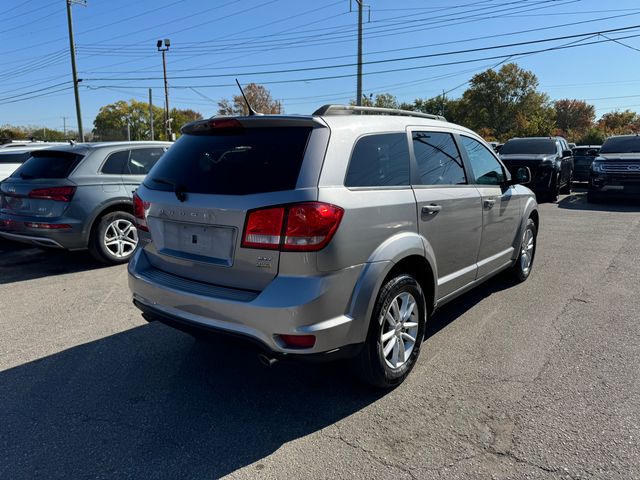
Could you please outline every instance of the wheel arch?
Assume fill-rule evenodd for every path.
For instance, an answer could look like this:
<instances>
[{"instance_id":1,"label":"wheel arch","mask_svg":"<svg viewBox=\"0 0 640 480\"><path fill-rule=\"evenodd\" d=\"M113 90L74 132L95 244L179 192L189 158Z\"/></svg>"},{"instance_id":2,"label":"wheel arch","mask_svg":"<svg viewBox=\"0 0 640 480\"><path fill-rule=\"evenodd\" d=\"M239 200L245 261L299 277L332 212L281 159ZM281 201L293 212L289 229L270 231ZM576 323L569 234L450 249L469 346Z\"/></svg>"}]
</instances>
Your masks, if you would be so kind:
<instances>
[{"instance_id":1,"label":"wheel arch","mask_svg":"<svg viewBox=\"0 0 640 480\"><path fill-rule=\"evenodd\" d=\"M118 211L123 211L132 215L133 215L133 205L132 201L122 200L119 200L111 202L102 205L94 211L91 220L88 224L88 227L85 234L87 245L90 241L91 237L101 218L106 215Z\"/></svg>"}]
</instances>

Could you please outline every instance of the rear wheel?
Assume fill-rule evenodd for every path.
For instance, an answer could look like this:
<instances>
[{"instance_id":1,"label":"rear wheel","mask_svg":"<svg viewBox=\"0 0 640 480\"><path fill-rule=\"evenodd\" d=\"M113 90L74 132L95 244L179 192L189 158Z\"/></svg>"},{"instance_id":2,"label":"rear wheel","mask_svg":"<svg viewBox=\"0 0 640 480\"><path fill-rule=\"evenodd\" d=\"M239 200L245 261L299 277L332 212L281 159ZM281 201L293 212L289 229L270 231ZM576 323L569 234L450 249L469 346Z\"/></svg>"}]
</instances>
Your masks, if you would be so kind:
<instances>
[{"instance_id":1,"label":"rear wheel","mask_svg":"<svg viewBox=\"0 0 640 480\"><path fill-rule=\"evenodd\" d=\"M126 212L118 211L105 214L99 221L92 231L89 246L90 253L98 260L104 263L118 264L127 262L133 253L138 243L138 237L134 222L134 217Z\"/></svg>"},{"instance_id":2,"label":"rear wheel","mask_svg":"<svg viewBox=\"0 0 640 480\"><path fill-rule=\"evenodd\" d=\"M512 276L515 281L519 283L524 282L530 275L532 269L535 256L537 235L537 229L533 220L529 217L525 229L521 238L520 248L518 257L511 269Z\"/></svg>"},{"instance_id":3,"label":"rear wheel","mask_svg":"<svg viewBox=\"0 0 640 480\"><path fill-rule=\"evenodd\" d=\"M401 274L386 282L378 295L371 320L366 343L360 353L353 361L354 370L366 382L376 387L391 388L400 384L408 375L416 363L424 335L427 313L424 293L415 278L407 274Z\"/></svg>"},{"instance_id":4,"label":"rear wheel","mask_svg":"<svg viewBox=\"0 0 640 480\"><path fill-rule=\"evenodd\" d=\"M565 194L571 194L573 179L573 174L571 173L568 180L567 184L560 190L560 193Z\"/></svg>"}]
</instances>

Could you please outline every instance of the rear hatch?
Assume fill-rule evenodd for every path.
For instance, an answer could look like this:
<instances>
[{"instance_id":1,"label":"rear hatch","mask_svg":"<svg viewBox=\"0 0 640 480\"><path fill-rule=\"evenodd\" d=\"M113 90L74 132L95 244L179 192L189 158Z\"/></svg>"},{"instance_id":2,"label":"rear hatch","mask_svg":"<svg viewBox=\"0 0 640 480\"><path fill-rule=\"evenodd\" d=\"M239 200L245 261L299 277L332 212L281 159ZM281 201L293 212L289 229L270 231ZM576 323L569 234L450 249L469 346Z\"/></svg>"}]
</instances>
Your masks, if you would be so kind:
<instances>
[{"instance_id":1,"label":"rear hatch","mask_svg":"<svg viewBox=\"0 0 640 480\"><path fill-rule=\"evenodd\" d=\"M60 217L65 211L74 195L76 188L76 184L67 178L84 156L73 152L44 150L32 152L32 156L7 179L0 184L0 211L4 214L42 218L53 218Z\"/></svg>"},{"instance_id":2,"label":"rear hatch","mask_svg":"<svg viewBox=\"0 0 640 480\"><path fill-rule=\"evenodd\" d=\"M260 291L278 274L280 254L276 246L264 246L265 237L249 248L242 238L249 213L259 211L252 221L264 227L281 220L282 211L267 209L275 206L316 200L318 175L328 138L328 129L311 118L243 117L239 119L216 119L197 122L184 128L182 137L170 148L151 171L138 191L145 210L144 216L152 241L144 247L148 261L155 269L191 280L228 287Z\"/></svg>"}]
</instances>

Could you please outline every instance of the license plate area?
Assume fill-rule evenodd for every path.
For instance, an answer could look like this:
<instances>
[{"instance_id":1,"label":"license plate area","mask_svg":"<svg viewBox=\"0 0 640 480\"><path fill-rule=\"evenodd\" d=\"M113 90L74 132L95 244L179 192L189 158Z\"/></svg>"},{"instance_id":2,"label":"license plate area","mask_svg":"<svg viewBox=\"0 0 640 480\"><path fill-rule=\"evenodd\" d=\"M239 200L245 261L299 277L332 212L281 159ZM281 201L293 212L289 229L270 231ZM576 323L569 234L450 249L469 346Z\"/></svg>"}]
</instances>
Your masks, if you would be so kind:
<instances>
[{"instance_id":1,"label":"license plate area","mask_svg":"<svg viewBox=\"0 0 640 480\"><path fill-rule=\"evenodd\" d=\"M223 266L232 266L233 258L236 235L236 227L211 226L174 222L163 222L163 244L159 251L159 253L189 260L210 263Z\"/></svg>"}]
</instances>

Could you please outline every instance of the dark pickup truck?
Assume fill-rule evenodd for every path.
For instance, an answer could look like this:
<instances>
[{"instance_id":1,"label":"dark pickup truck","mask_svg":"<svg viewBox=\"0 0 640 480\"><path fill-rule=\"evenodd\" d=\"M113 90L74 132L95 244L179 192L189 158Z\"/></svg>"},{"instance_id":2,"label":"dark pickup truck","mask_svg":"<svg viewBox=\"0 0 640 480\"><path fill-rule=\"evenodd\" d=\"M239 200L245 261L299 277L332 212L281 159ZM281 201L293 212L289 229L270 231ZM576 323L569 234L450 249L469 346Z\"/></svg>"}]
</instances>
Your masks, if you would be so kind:
<instances>
[{"instance_id":1,"label":"dark pickup truck","mask_svg":"<svg viewBox=\"0 0 640 480\"><path fill-rule=\"evenodd\" d=\"M592 162L589 180L588 201L594 202L606 197L612 197L629 196L640 197L640 136L636 135L625 135L609 137L603 144L598 157Z\"/></svg>"},{"instance_id":2,"label":"dark pickup truck","mask_svg":"<svg viewBox=\"0 0 640 480\"><path fill-rule=\"evenodd\" d=\"M522 167L528 167L531 173L531 183L527 185L536 195L540 201L544 199L552 201L557 200L559 193L570 193L571 189L573 170L573 157L566 140L560 137L526 137L522 138L513 138L507 141L500 149L499 156L514 178L518 169Z\"/></svg>"}]
</instances>

